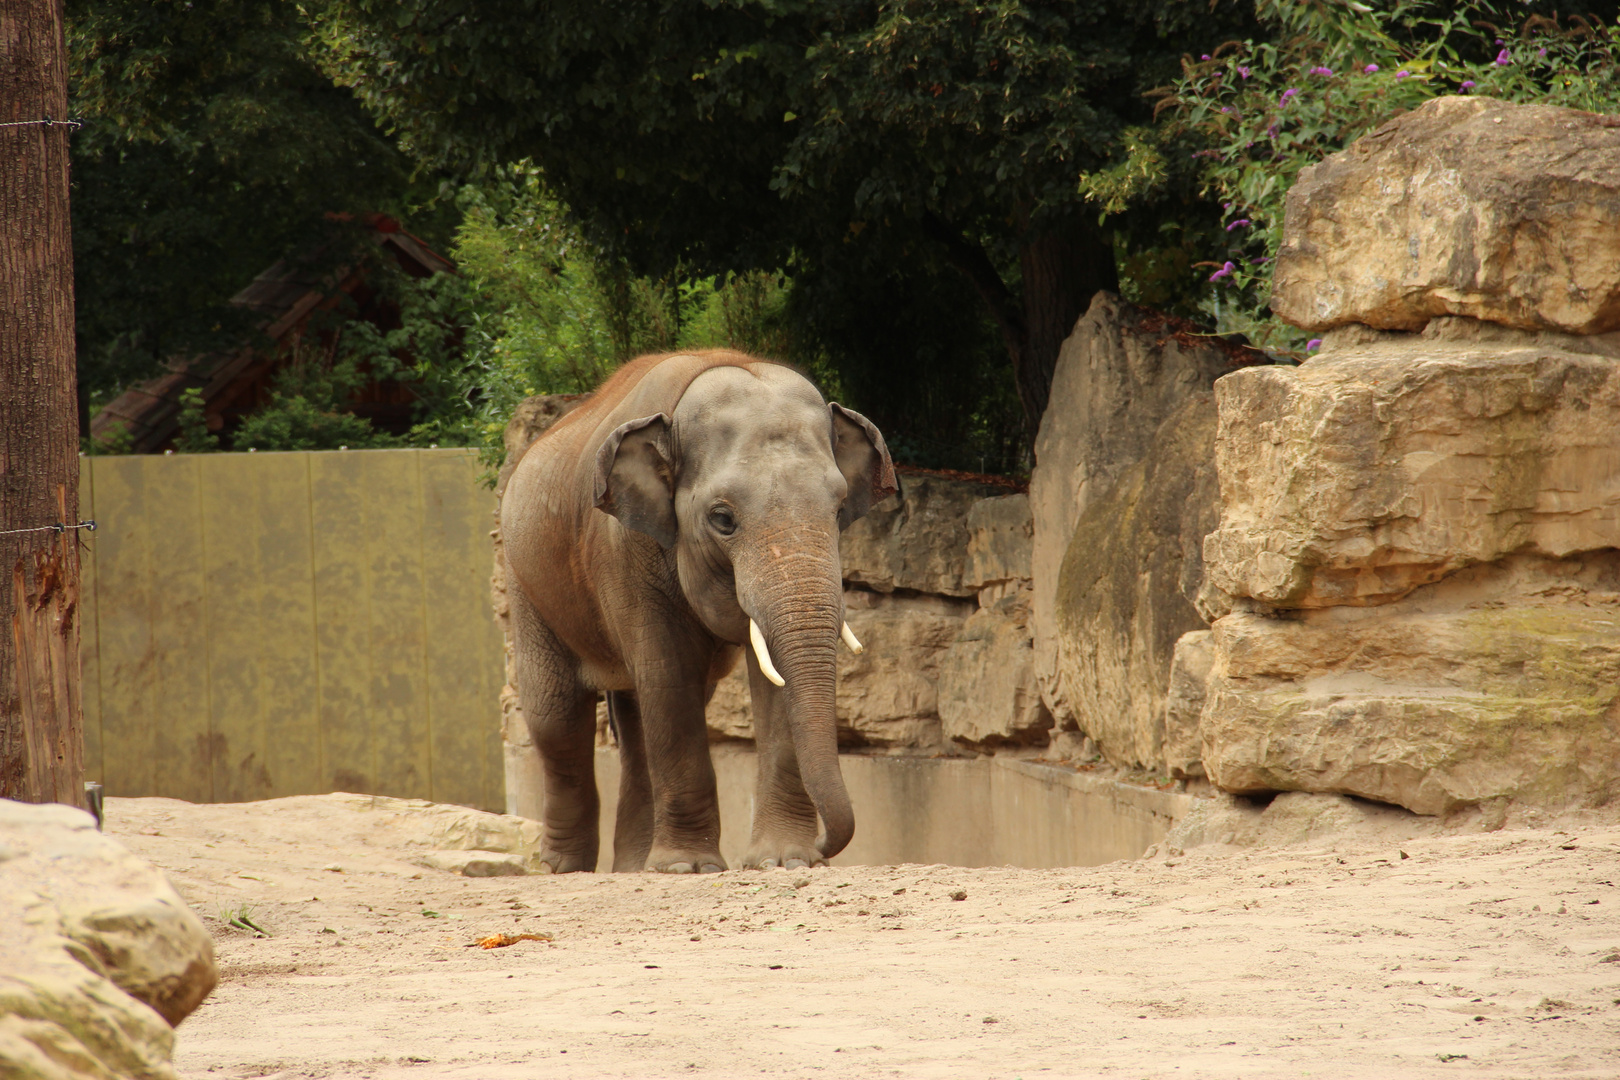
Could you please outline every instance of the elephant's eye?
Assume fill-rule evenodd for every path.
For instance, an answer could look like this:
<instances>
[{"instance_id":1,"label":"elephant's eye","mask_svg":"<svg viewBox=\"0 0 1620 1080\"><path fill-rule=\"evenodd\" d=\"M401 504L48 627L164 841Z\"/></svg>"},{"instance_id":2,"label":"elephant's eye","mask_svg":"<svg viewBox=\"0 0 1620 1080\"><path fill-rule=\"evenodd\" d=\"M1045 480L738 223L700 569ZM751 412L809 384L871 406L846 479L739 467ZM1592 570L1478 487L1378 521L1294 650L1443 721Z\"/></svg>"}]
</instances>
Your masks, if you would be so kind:
<instances>
[{"instance_id":1,"label":"elephant's eye","mask_svg":"<svg viewBox=\"0 0 1620 1080\"><path fill-rule=\"evenodd\" d=\"M711 525L715 530L723 535L732 535L737 528L735 519L730 509L723 506L717 506L709 511L708 519Z\"/></svg>"}]
</instances>

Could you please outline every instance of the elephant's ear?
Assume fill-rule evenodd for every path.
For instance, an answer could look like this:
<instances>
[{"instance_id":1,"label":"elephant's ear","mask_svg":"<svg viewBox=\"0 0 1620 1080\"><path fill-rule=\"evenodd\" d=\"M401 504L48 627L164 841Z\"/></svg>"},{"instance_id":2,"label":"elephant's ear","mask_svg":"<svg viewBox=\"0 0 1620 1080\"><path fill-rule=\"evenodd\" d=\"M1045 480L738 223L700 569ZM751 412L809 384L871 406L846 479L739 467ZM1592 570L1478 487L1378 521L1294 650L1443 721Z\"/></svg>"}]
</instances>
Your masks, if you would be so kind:
<instances>
[{"instance_id":1,"label":"elephant's ear","mask_svg":"<svg viewBox=\"0 0 1620 1080\"><path fill-rule=\"evenodd\" d=\"M661 413L627 422L616 428L599 449L596 460L595 506L614 516L627 527L651 536L667 549L676 545L677 527L673 497L674 485L669 416Z\"/></svg>"},{"instance_id":2,"label":"elephant's ear","mask_svg":"<svg viewBox=\"0 0 1620 1080\"><path fill-rule=\"evenodd\" d=\"M898 490L894 467L881 433L867 418L836 403L831 403L834 455L839 469L848 484L848 494L839 515L839 528L844 528L867 513L873 505Z\"/></svg>"}]
</instances>

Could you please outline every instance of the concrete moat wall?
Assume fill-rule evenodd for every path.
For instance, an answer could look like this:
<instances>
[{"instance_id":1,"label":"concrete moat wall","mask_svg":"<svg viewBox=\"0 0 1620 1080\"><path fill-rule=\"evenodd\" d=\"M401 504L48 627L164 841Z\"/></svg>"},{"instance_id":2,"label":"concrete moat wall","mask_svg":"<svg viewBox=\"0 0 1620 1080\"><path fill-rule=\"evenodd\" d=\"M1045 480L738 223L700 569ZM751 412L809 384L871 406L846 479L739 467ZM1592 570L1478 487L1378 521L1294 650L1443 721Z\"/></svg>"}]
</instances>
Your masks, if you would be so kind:
<instances>
[{"instance_id":1,"label":"concrete moat wall","mask_svg":"<svg viewBox=\"0 0 1620 1080\"><path fill-rule=\"evenodd\" d=\"M853 841L832 865L945 864L971 867L1005 865L1041 868L1092 865L1139 857L1190 811L1197 800L1189 795L1126 784L1055 765L1003 757L948 758L847 754L839 762L856 812L857 830ZM721 799L722 853L733 867L739 866L749 837L756 765L754 752L737 744L715 746L713 755ZM616 751L604 748L597 753L597 783L602 796L600 871L610 870L619 770ZM514 810L525 816L538 816L538 806Z\"/></svg>"}]
</instances>

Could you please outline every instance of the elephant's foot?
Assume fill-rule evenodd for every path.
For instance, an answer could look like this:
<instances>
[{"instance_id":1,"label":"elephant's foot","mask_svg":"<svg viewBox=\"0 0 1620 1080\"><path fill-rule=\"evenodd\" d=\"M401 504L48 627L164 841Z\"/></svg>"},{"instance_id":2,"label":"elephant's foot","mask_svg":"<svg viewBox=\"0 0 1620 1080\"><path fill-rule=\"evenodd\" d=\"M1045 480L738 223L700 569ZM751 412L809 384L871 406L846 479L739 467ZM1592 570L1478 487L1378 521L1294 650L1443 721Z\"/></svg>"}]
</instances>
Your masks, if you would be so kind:
<instances>
[{"instance_id":1,"label":"elephant's foot","mask_svg":"<svg viewBox=\"0 0 1620 1080\"><path fill-rule=\"evenodd\" d=\"M812 844L799 841L773 842L769 839L755 840L743 862L745 868L769 869L780 868L791 870L815 866L825 866L828 862Z\"/></svg>"},{"instance_id":2,"label":"elephant's foot","mask_svg":"<svg viewBox=\"0 0 1620 1080\"><path fill-rule=\"evenodd\" d=\"M647 871L684 874L697 873L717 873L729 869L726 861L716 849L702 850L668 848L655 846L649 855L646 864Z\"/></svg>"},{"instance_id":3,"label":"elephant's foot","mask_svg":"<svg viewBox=\"0 0 1620 1080\"><path fill-rule=\"evenodd\" d=\"M584 854L561 852L553 850L543 850L539 856L540 872L554 874L581 872L594 872L597 860L594 854L588 857Z\"/></svg>"}]
</instances>

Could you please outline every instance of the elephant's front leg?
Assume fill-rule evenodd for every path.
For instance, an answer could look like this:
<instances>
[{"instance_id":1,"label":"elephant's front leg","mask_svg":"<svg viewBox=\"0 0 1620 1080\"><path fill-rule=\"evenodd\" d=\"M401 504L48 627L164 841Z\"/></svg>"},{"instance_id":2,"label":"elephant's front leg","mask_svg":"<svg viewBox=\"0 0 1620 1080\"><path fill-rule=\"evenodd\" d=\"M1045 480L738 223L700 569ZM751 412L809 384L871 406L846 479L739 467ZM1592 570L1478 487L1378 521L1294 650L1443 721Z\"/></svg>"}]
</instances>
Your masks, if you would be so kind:
<instances>
[{"instance_id":1,"label":"elephant's front leg","mask_svg":"<svg viewBox=\"0 0 1620 1080\"><path fill-rule=\"evenodd\" d=\"M750 845L743 864L747 867L792 869L826 863L816 846L817 814L802 780L791 732L787 693L764 678L753 650L746 653L754 715L758 770Z\"/></svg>"},{"instance_id":2,"label":"elephant's front leg","mask_svg":"<svg viewBox=\"0 0 1620 1080\"><path fill-rule=\"evenodd\" d=\"M636 694L640 707L641 727L652 800L652 842L645 869L671 873L718 872L728 868L719 848L720 820L716 780L709 752L704 712L707 687L701 675L707 666L701 666L692 680L639 679Z\"/></svg>"}]
</instances>

